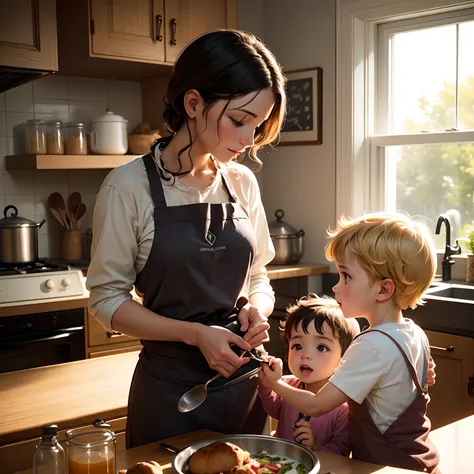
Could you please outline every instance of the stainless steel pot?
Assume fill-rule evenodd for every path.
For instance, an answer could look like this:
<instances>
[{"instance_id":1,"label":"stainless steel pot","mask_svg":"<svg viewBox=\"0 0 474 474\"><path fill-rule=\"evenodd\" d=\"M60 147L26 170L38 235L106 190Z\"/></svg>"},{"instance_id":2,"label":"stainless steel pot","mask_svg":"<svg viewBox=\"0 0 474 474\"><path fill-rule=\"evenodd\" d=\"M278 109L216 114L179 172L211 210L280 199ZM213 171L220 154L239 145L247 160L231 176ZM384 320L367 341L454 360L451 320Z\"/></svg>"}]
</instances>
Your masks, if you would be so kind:
<instances>
[{"instance_id":1,"label":"stainless steel pot","mask_svg":"<svg viewBox=\"0 0 474 474\"><path fill-rule=\"evenodd\" d=\"M286 457L296 460L303 465L309 470L309 474L315 474L319 472L320 468L320 463L316 454L308 448L295 442L269 436L259 435L229 435L208 440L193 444L178 452L172 446L164 444L160 444L160 448L177 453L172 463L173 467L178 474L189 474L188 465L191 455L200 448L217 441L230 442L253 455L259 454L260 452L265 451L271 455Z\"/></svg>"},{"instance_id":2,"label":"stainless steel pot","mask_svg":"<svg viewBox=\"0 0 474 474\"><path fill-rule=\"evenodd\" d=\"M275 249L275 256L271 263L271 264L280 265L295 264L299 262L303 255L303 237L305 234L303 230L297 230L282 220L284 216L284 212L280 209L275 212L276 219L277 220L269 224L270 233Z\"/></svg>"},{"instance_id":3,"label":"stainless steel pot","mask_svg":"<svg viewBox=\"0 0 474 474\"><path fill-rule=\"evenodd\" d=\"M34 262L38 260L38 229L46 222L43 220L39 223L18 216L18 209L12 205L7 205L4 210L4 218L0 219L0 260L7 264L17 264ZM13 212L9 217L7 214L11 209Z\"/></svg>"}]
</instances>

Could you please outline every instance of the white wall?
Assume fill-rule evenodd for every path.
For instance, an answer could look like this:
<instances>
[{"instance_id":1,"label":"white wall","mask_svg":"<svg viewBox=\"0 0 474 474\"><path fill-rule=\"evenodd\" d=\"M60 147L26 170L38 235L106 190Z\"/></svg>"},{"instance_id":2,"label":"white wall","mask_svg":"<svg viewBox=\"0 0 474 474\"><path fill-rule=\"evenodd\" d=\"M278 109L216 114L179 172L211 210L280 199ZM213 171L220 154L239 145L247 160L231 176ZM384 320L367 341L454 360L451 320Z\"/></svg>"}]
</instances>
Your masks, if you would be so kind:
<instances>
[{"instance_id":1,"label":"white wall","mask_svg":"<svg viewBox=\"0 0 474 474\"><path fill-rule=\"evenodd\" d=\"M46 171L9 171L4 169L4 156L24 153L23 125L26 121L33 118L47 120L55 118L64 121L83 121L88 129L92 119L105 113L107 107L129 120L129 129L134 128L142 119L141 83L104 80L53 75L45 77L10 90L0 94L0 210L2 214L5 205L13 204L18 208L20 216L39 221L44 218L48 221L39 231L39 257L59 257L60 227L52 216L47 205L48 196L53 192L60 192L65 199L74 191L80 192L87 207L87 213L80 222L80 228L84 230L91 227L95 197L101 183L108 172L107 170Z\"/></svg>"},{"instance_id":2,"label":"white wall","mask_svg":"<svg viewBox=\"0 0 474 474\"><path fill-rule=\"evenodd\" d=\"M325 262L324 249L326 242L326 229L335 225L336 218L335 213L335 78L336 52L335 43L336 25L335 21L336 9L334 0L263 0L263 12L261 2L254 3L247 0L239 0L239 27L252 31L261 37L287 71L318 66L323 68L323 144L315 146L279 147L269 155L261 154L264 164L262 184L262 195L267 214L269 220L274 220L274 212L281 207L284 211L287 222L294 226L306 230L304 262L311 263Z\"/></svg>"}]
</instances>

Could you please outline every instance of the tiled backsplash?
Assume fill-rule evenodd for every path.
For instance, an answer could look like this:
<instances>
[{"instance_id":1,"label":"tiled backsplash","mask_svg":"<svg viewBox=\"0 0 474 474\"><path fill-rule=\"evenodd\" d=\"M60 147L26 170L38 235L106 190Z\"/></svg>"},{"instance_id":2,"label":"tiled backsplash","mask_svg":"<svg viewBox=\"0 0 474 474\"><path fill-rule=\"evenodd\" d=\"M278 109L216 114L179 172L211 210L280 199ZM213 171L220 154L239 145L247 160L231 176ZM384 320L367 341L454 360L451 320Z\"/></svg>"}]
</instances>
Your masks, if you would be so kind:
<instances>
[{"instance_id":1,"label":"tiled backsplash","mask_svg":"<svg viewBox=\"0 0 474 474\"><path fill-rule=\"evenodd\" d=\"M87 212L80 222L80 229L85 230L91 227L94 202L99 187L109 170L39 171L4 171L4 155L24 153L23 139L19 131L22 123L33 118L46 120L57 119L64 121L84 121L88 130L92 119L104 114L107 108L127 119L129 131L142 121L141 92L141 83L54 75L45 77L0 94L0 209L11 203L18 208L20 216L39 221L46 218L46 222L39 231L39 253L41 257L59 257L60 227L50 212L47 203L48 196L53 192L60 192L66 201L69 194L75 191L80 192L87 207Z\"/></svg>"}]
</instances>

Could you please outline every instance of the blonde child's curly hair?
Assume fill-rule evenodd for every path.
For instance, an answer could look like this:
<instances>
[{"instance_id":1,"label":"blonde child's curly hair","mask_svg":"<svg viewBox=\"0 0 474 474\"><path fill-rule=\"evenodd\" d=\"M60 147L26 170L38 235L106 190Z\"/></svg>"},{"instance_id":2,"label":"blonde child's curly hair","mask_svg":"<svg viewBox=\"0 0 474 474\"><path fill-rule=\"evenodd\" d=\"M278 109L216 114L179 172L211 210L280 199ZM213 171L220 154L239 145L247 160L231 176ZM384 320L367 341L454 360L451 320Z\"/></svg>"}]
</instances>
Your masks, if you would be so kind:
<instances>
[{"instance_id":1,"label":"blonde child's curly hair","mask_svg":"<svg viewBox=\"0 0 474 474\"><path fill-rule=\"evenodd\" d=\"M396 307L402 310L424 304L422 296L433 280L436 270L437 260L434 242L428 227L420 222L415 221L405 214L395 213L373 213L354 219L343 217L338 221L337 229L333 232L329 231L330 242L326 249L326 257L331 261L342 264L355 257L368 276L371 285L378 279L391 279L395 285L395 290L393 298Z\"/></svg>"}]
</instances>

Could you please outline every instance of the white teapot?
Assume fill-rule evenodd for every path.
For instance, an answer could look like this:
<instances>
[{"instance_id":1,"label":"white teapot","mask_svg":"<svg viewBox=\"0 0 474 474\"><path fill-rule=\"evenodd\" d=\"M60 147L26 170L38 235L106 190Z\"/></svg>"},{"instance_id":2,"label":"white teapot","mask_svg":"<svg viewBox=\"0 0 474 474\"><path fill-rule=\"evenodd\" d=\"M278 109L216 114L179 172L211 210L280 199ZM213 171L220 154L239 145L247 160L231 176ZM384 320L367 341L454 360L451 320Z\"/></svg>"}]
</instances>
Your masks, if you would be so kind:
<instances>
[{"instance_id":1,"label":"white teapot","mask_svg":"<svg viewBox=\"0 0 474 474\"><path fill-rule=\"evenodd\" d=\"M128 144L127 125L128 121L121 116L115 114L111 111L107 110L106 114L98 117L92 121L92 130L90 136L90 143L92 152L96 154L109 155L122 155L126 153L128 149Z\"/></svg>"}]
</instances>

